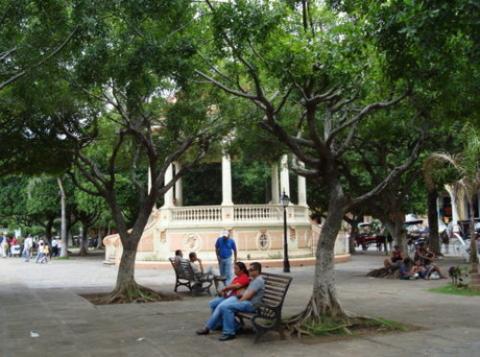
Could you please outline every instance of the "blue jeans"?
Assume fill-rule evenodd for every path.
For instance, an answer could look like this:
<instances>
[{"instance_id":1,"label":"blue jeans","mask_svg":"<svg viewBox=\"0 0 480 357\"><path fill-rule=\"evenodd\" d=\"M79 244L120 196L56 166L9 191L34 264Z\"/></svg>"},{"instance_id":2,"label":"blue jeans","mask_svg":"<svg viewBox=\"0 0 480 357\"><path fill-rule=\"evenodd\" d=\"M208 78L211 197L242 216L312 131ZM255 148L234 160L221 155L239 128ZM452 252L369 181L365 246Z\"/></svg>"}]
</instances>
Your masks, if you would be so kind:
<instances>
[{"instance_id":1,"label":"blue jeans","mask_svg":"<svg viewBox=\"0 0 480 357\"><path fill-rule=\"evenodd\" d=\"M235 319L235 314L238 312L255 312L255 308L250 301L237 301L236 302L229 304L220 307L223 319L222 318L223 334L226 335L235 335L239 327L239 325Z\"/></svg>"},{"instance_id":2,"label":"blue jeans","mask_svg":"<svg viewBox=\"0 0 480 357\"><path fill-rule=\"evenodd\" d=\"M222 325L222 315L223 309L222 311L223 306L227 306L235 303L238 301L237 297L234 296L226 298L222 297L217 297L210 301L209 305L212 311L211 315L209 319L205 325L211 330L219 329Z\"/></svg>"},{"instance_id":3,"label":"blue jeans","mask_svg":"<svg viewBox=\"0 0 480 357\"><path fill-rule=\"evenodd\" d=\"M37 254L36 258L35 263L37 263L42 260L45 255L44 253L37 253Z\"/></svg>"},{"instance_id":4,"label":"blue jeans","mask_svg":"<svg viewBox=\"0 0 480 357\"><path fill-rule=\"evenodd\" d=\"M22 253L22 257L26 259L25 260L27 263L31 258L31 250L29 249L24 249Z\"/></svg>"},{"instance_id":5,"label":"blue jeans","mask_svg":"<svg viewBox=\"0 0 480 357\"><path fill-rule=\"evenodd\" d=\"M233 277L233 261L232 257L228 257L230 258L220 259L219 261L219 265L220 275L226 277L226 283L229 284Z\"/></svg>"}]
</instances>

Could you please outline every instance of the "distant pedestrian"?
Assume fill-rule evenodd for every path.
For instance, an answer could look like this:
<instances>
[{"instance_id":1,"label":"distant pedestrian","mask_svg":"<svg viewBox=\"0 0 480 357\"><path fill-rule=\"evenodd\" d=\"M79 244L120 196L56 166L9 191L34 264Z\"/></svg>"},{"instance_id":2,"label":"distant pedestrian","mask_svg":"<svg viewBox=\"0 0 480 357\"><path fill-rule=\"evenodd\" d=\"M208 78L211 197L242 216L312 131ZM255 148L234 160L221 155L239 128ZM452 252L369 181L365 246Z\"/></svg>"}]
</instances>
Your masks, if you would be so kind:
<instances>
[{"instance_id":1,"label":"distant pedestrian","mask_svg":"<svg viewBox=\"0 0 480 357\"><path fill-rule=\"evenodd\" d=\"M22 253L22 257L26 260L24 261L28 263L32 256L33 242L33 238L30 236L32 235L28 235L26 239L25 237L23 251Z\"/></svg>"},{"instance_id":2,"label":"distant pedestrian","mask_svg":"<svg viewBox=\"0 0 480 357\"><path fill-rule=\"evenodd\" d=\"M52 247L52 255L53 257L57 257L59 254L58 244L58 240L55 238L53 238L52 241L51 245Z\"/></svg>"},{"instance_id":3,"label":"distant pedestrian","mask_svg":"<svg viewBox=\"0 0 480 357\"><path fill-rule=\"evenodd\" d=\"M3 235L0 238L0 255L4 258L6 258L8 254L9 250L9 245L7 236Z\"/></svg>"},{"instance_id":4,"label":"distant pedestrian","mask_svg":"<svg viewBox=\"0 0 480 357\"><path fill-rule=\"evenodd\" d=\"M49 249L48 248L48 244L47 244L42 240L40 240L38 244L36 260L35 259L35 263L46 263L48 260Z\"/></svg>"},{"instance_id":5,"label":"distant pedestrian","mask_svg":"<svg viewBox=\"0 0 480 357\"><path fill-rule=\"evenodd\" d=\"M233 276L233 262L237 262L237 250L235 242L231 237L232 230L226 230L222 232L222 236L218 238L215 245L217 258L219 265L220 275L226 277L226 284L229 284ZM232 261L232 254L234 259Z\"/></svg>"}]
</instances>

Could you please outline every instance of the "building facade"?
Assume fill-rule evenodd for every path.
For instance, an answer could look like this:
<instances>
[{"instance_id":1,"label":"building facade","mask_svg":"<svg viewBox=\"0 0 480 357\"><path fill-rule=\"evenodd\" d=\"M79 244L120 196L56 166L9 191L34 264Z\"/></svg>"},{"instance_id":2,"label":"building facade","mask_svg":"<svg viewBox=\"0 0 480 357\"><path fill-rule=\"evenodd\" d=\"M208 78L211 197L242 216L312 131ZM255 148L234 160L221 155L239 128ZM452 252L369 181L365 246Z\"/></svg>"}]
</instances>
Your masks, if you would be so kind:
<instances>
[{"instance_id":1,"label":"building facade","mask_svg":"<svg viewBox=\"0 0 480 357\"><path fill-rule=\"evenodd\" d=\"M284 225L284 208L280 203L281 192L290 196L290 180L288 162L288 158L285 154L279 163L271 166L271 202L263 204L235 204L232 199L232 177L231 160L229 154L223 154L221 163L222 171L222 201L221 205L197 206L183 206L183 187L181 178L164 196L164 205L153 210L138 247L137 256L137 263L166 262L178 248L186 253L194 251L204 260L216 261L215 242L222 230L232 230L232 237L236 242L239 258L243 260L260 259L283 259ZM290 258L304 259L313 258L318 240L320 227L310 219L307 203L306 182L304 177L298 176L297 183L298 203L286 205L287 227L287 238ZM121 243L117 234L104 238L106 262L118 264L122 251ZM337 239L336 256L348 257L348 244L346 236L342 235ZM181 168L178 163L170 166L165 175L165 182L170 181L174 173Z\"/></svg>"}]
</instances>

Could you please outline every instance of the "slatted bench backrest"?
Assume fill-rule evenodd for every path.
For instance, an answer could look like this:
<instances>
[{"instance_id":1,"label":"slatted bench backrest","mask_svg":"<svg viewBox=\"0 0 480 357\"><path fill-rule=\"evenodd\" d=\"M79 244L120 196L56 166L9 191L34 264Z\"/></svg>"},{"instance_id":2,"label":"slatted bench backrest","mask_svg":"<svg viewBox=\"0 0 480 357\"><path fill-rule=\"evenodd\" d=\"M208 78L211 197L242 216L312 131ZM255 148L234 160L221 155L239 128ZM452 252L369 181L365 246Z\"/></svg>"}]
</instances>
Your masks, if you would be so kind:
<instances>
[{"instance_id":1,"label":"slatted bench backrest","mask_svg":"<svg viewBox=\"0 0 480 357\"><path fill-rule=\"evenodd\" d=\"M288 276L266 273L263 273L262 276L265 282L265 289L262 301L263 304L273 308L277 308L281 309L288 290L290 284L292 280L292 278Z\"/></svg>"},{"instance_id":2,"label":"slatted bench backrest","mask_svg":"<svg viewBox=\"0 0 480 357\"><path fill-rule=\"evenodd\" d=\"M179 261L179 265L175 260L175 258L168 258L171 263L174 269L177 276L177 278L192 281L196 280L195 279L194 273L189 261L183 259Z\"/></svg>"}]
</instances>

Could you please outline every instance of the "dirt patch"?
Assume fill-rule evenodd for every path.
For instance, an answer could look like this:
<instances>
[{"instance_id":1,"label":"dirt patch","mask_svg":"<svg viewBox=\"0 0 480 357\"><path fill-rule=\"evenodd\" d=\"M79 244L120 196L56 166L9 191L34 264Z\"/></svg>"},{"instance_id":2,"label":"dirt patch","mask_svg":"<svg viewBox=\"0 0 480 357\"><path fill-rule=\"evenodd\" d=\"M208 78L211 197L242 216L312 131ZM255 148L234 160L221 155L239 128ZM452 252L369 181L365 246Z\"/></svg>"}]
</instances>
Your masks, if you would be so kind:
<instances>
[{"instance_id":1,"label":"dirt patch","mask_svg":"<svg viewBox=\"0 0 480 357\"><path fill-rule=\"evenodd\" d=\"M158 294L152 294L147 301L140 299L130 302L125 302L121 300L117 300L113 302L107 302L110 295L111 297L111 293L107 292L108 293L96 293L80 294L78 295L95 305L110 305L130 303L143 303L164 302L182 300L182 298L179 294L167 292L155 292Z\"/></svg>"}]
</instances>

